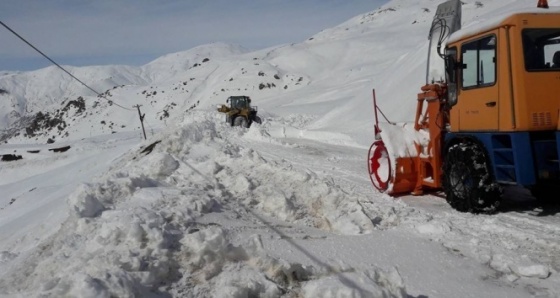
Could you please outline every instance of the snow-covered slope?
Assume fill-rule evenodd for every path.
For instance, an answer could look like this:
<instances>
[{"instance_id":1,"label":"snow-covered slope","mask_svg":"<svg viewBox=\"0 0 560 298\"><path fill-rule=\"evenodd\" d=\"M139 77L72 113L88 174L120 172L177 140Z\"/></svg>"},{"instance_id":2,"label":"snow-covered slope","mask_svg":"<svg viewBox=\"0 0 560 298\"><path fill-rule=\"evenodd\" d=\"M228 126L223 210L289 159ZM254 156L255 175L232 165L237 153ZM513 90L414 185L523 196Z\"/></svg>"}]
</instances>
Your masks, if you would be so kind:
<instances>
[{"instance_id":1,"label":"snow-covered slope","mask_svg":"<svg viewBox=\"0 0 560 298\"><path fill-rule=\"evenodd\" d=\"M206 45L161 57L142 67L118 66L66 67L79 79L108 98L101 98L54 66L31 72L11 73L0 76L0 89L4 90L0 106L0 124L5 130L15 125L20 134L9 142L44 142L49 138L55 140L76 138L77 132L87 128L92 135L139 128L137 112L133 106L140 105L148 123L153 128L163 127L173 118L195 107L199 109L211 109L230 95L245 94L251 96L265 115L279 115L300 114L303 109L312 111L308 128L315 131L334 131L351 135L364 146L370 141L372 122L370 89L376 89L381 106L392 121L410 121L415 108L414 97L425 80L427 33L438 1L425 0L412 3L402 0L393 0L377 10L357 16L338 26L323 30L302 43L280 46L249 53L240 46L218 43ZM463 23L468 24L503 10L535 6L531 1L463 1ZM58 118L66 124L42 131L37 130L28 138L25 128L38 112L49 113L52 118ZM56 111L79 97L85 99L85 111L79 115L56 115ZM4 136L4 140L14 135L14 129ZM26 119L25 123L17 122L22 116ZM108 100L113 101L115 105L108 104Z\"/></svg>"}]
</instances>

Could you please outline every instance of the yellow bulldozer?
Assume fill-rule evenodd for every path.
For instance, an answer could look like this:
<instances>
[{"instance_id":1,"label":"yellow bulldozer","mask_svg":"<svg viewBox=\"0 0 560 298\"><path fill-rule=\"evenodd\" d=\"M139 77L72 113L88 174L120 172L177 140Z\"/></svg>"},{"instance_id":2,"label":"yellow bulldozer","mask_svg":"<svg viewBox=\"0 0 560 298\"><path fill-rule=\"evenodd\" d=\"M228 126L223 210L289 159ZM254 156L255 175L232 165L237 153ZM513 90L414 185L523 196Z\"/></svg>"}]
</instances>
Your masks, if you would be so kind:
<instances>
[{"instance_id":1,"label":"yellow bulldozer","mask_svg":"<svg viewBox=\"0 0 560 298\"><path fill-rule=\"evenodd\" d=\"M251 98L248 96L230 96L226 101L227 105L222 105L217 108L218 112L226 113L226 122L230 123L232 127L233 126L239 126L249 128L254 121L259 124L263 123L261 119L257 114L257 106L251 106Z\"/></svg>"}]
</instances>

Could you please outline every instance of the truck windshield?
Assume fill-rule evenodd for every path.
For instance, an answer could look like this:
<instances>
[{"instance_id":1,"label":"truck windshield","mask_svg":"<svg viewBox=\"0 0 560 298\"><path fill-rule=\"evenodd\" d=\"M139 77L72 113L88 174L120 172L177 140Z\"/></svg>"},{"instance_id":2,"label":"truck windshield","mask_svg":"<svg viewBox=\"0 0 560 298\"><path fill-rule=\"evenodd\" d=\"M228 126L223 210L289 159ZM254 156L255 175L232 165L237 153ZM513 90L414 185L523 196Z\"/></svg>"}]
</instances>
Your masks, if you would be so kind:
<instances>
[{"instance_id":1,"label":"truck windshield","mask_svg":"<svg viewBox=\"0 0 560 298\"><path fill-rule=\"evenodd\" d=\"M548 28L546 29L524 29L522 32L522 36L524 51L525 67L527 71L560 71L560 28L554 28L552 29Z\"/></svg>"}]
</instances>

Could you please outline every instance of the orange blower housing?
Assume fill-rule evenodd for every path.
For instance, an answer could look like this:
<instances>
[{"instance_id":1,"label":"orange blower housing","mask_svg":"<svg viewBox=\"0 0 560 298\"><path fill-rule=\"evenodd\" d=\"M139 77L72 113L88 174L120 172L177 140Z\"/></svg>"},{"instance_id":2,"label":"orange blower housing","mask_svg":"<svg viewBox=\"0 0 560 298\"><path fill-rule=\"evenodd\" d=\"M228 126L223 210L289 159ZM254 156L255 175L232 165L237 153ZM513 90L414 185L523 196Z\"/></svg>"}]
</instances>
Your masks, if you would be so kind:
<instances>
[{"instance_id":1,"label":"orange blower housing","mask_svg":"<svg viewBox=\"0 0 560 298\"><path fill-rule=\"evenodd\" d=\"M445 109L446 97L446 84L429 84L422 87L422 92L418 94L417 101L416 115L414 125L414 131L422 131L428 134L428 143L414 142L415 154L408 156L397 156L388 149L381 135L382 131L377 121L375 125L376 140L369 149L368 160L370 178L375 188L382 192L393 194L412 193L418 195L423 193L424 189L436 189L441 187L441 164L442 130L448 122L448 114ZM374 106L376 111L378 110L374 90Z\"/></svg>"}]
</instances>

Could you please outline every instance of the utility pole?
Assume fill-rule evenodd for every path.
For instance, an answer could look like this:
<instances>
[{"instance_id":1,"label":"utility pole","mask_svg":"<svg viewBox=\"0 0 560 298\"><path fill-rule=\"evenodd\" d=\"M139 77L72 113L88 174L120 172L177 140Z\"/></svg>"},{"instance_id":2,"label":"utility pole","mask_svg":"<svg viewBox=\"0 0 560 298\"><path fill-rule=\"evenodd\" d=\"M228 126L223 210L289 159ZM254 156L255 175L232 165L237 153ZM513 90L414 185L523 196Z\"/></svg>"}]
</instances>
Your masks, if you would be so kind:
<instances>
[{"instance_id":1,"label":"utility pole","mask_svg":"<svg viewBox=\"0 0 560 298\"><path fill-rule=\"evenodd\" d=\"M147 139L146 136L145 130L144 128L143 121L145 114L141 114L140 107L142 105L137 105L132 107L136 107L138 111L139 116L141 123L143 133L145 141Z\"/></svg>"}]
</instances>

